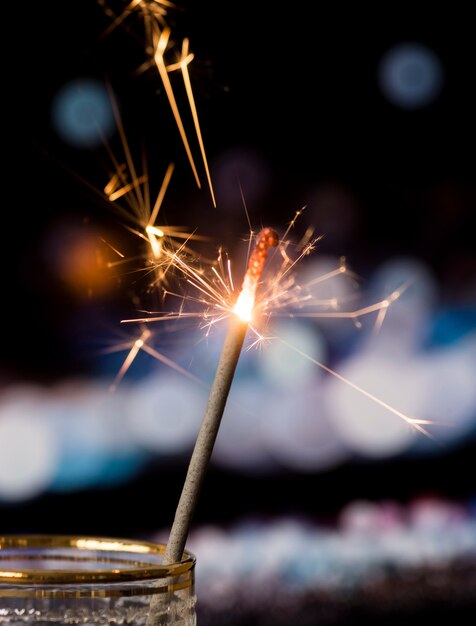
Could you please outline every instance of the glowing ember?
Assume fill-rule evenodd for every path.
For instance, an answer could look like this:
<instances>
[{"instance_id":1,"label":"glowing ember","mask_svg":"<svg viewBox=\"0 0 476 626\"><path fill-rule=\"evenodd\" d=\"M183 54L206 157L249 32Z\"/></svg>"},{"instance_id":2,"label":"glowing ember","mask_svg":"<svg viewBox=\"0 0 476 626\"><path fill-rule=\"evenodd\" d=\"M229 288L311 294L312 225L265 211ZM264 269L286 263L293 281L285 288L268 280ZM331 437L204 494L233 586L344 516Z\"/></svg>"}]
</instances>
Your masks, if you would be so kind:
<instances>
[{"instance_id":1,"label":"glowing ember","mask_svg":"<svg viewBox=\"0 0 476 626\"><path fill-rule=\"evenodd\" d=\"M243 282L242 289L233 310L236 315L244 321L249 321L251 320L255 299L256 291L270 247L277 247L279 240L277 233L271 228L264 228L259 234L255 248L249 260L248 269Z\"/></svg>"}]
</instances>

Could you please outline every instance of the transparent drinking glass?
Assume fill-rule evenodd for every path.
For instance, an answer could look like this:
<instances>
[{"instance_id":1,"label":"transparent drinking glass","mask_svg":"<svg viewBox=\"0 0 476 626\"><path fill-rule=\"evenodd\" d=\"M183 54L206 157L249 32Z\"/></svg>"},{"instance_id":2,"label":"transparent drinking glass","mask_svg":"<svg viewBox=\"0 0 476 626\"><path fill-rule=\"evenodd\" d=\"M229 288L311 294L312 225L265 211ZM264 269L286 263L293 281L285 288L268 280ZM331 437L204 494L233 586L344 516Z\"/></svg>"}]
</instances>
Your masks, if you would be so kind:
<instances>
[{"instance_id":1,"label":"transparent drinking glass","mask_svg":"<svg viewBox=\"0 0 476 626\"><path fill-rule=\"evenodd\" d=\"M96 537L50 536L0 536L0 623L18 626L60 624L130 624L136 626L196 626L194 577L195 556L186 551L182 561L168 565L161 565L166 545L134 540Z\"/></svg>"}]
</instances>

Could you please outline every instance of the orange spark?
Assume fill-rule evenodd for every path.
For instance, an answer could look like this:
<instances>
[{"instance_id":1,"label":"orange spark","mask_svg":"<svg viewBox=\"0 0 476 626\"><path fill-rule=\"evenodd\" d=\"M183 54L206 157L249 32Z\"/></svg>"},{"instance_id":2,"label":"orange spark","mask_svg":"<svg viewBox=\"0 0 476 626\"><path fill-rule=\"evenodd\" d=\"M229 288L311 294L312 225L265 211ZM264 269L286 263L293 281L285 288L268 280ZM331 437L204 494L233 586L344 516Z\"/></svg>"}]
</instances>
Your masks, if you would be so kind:
<instances>
[{"instance_id":1,"label":"orange spark","mask_svg":"<svg viewBox=\"0 0 476 626\"><path fill-rule=\"evenodd\" d=\"M183 42L182 53L182 59L180 62L180 66L189 103L192 115L196 133L206 173L208 183L214 207L216 207L216 202L213 188L205 149L200 126L194 97L192 89L188 67L189 62L193 56L188 53L189 41L186 37Z\"/></svg>"},{"instance_id":2,"label":"orange spark","mask_svg":"<svg viewBox=\"0 0 476 626\"><path fill-rule=\"evenodd\" d=\"M142 333L140 337L134 342L131 348L113 382L110 386L110 390L111 392L115 391L119 383L123 378L135 359L140 350L144 347L145 343L152 333L146 328Z\"/></svg>"},{"instance_id":3,"label":"orange spark","mask_svg":"<svg viewBox=\"0 0 476 626\"><path fill-rule=\"evenodd\" d=\"M185 131L173 90L168 74L164 59L164 54L167 47L170 35L170 30L167 26L161 33L157 45L154 57L155 62L167 95L168 100L178 128L188 159L198 187L201 188L201 185Z\"/></svg>"}]
</instances>

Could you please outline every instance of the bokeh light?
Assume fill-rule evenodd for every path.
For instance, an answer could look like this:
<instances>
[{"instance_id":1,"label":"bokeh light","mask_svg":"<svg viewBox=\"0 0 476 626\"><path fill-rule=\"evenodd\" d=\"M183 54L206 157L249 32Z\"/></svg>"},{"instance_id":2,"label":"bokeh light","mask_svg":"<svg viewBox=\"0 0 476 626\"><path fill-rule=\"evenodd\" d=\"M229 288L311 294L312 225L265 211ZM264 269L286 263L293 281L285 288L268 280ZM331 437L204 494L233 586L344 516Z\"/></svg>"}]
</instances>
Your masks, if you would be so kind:
<instances>
[{"instance_id":1,"label":"bokeh light","mask_svg":"<svg viewBox=\"0 0 476 626\"><path fill-rule=\"evenodd\" d=\"M78 297L89 298L93 295L104 295L110 292L116 283L114 271L108 266L110 249L104 243L101 235L93 226L80 223L71 219L61 219L51 225L42 243L43 256L52 275L60 279L67 288Z\"/></svg>"},{"instance_id":2,"label":"bokeh light","mask_svg":"<svg viewBox=\"0 0 476 626\"><path fill-rule=\"evenodd\" d=\"M380 87L383 93L392 104L404 109L410 110L417 109L429 105L437 99L442 89L444 80L444 71L440 60L434 51L421 43L406 42L397 45L386 52L379 65L378 76Z\"/></svg>"},{"instance_id":3,"label":"bokeh light","mask_svg":"<svg viewBox=\"0 0 476 626\"><path fill-rule=\"evenodd\" d=\"M64 492L97 487L103 484L110 484L126 481L140 469L142 455L138 453L125 426L125 398L123 394L110 394L101 384L72 380L57 385L50 397L46 398L41 409L43 415L57 435L59 446L59 462L52 489L58 492Z\"/></svg>"},{"instance_id":4,"label":"bokeh light","mask_svg":"<svg viewBox=\"0 0 476 626\"><path fill-rule=\"evenodd\" d=\"M332 417L332 422L342 440L351 450L366 457L381 458L401 454L418 434L407 422L356 390L343 382L332 378L327 381L326 394L327 409ZM410 360L393 359L372 353L353 356L339 367L339 373L356 385L364 389L411 418L424 415L423 391L420 382L420 373Z\"/></svg>"},{"instance_id":5,"label":"bokeh light","mask_svg":"<svg viewBox=\"0 0 476 626\"><path fill-rule=\"evenodd\" d=\"M317 378L310 389L300 391L297 397L283 390L276 390L268 411L263 413L261 419L261 428L264 434L264 448L281 467L291 471L308 472L324 471L336 466L349 458L349 453L332 425L332 421L326 411L322 381Z\"/></svg>"},{"instance_id":6,"label":"bokeh light","mask_svg":"<svg viewBox=\"0 0 476 626\"><path fill-rule=\"evenodd\" d=\"M408 577L410 584L418 568L433 567L442 568L460 560L468 560L476 556L476 521L466 504L458 505L435 498L417 500L405 506L390 500L375 502L360 500L351 502L342 510L338 523L330 528L312 521L295 517L278 517L269 522L251 518L239 520L226 532L215 526L198 527L190 536L190 547L197 556L197 586L202 602L225 610L240 598L242 610L260 607L267 614L266 607L302 601L310 593L329 592L344 594L346 601L368 584L389 582L389 590L395 591L392 573L398 572L400 584ZM165 530L156 534L160 539L167 535ZM276 588L280 590L281 599L276 599Z\"/></svg>"},{"instance_id":7,"label":"bokeh light","mask_svg":"<svg viewBox=\"0 0 476 626\"><path fill-rule=\"evenodd\" d=\"M431 350L423 357L427 371L427 384L425 390L425 407L429 418L437 424L442 424L438 431L438 440L444 442L455 443L471 435L476 425L476 333L473 333L449 347Z\"/></svg>"},{"instance_id":8,"label":"bokeh light","mask_svg":"<svg viewBox=\"0 0 476 626\"><path fill-rule=\"evenodd\" d=\"M0 406L0 500L15 501L25 500L38 496L51 487L59 462L59 449L56 432L41 412L43 394L39 389L20 386L16 389L2 394Z\"/></svg>"},{"instance_id":9,"label":"bokeh light","mask_svg":"<svg viewBox=\"0 0 476 626\"><path fill-rule=\"evenodd\" d=\"M284 342L307 354L312 358L322 362L326 361L326 348L323 336L307 322L307 324L302 320L283 320L273 325L273 335L279 338L275 340L271 339L259 354L260 376L271 385L288 390L289 394L307 388L316 379L316 367L308 360L304 359L296 352L291 352Z\"/></svg>"},{"instance_id":10,"label":"bokeh light","mask_svg":"<svg viewBox=\"0 0 476 626\"><path fill-rule=\"evenodd\" d=\"M273 402L273 388L261 381L245 379L234 386L234 391L230 395L215 446L213 454L213 460L220 465L237 471L248 472L257 472L268 471L275 466L266 453L266 443L261 425L270 413Z\"/></svg>"},{"instance_id":11,"label":"bokeh light","mask_svg":"<svg viewBox=\"0 0 476 626\"><path fill-rule=\"evenodd\" d=\"M196 436L206 401L206 392L194 382L175 374L167 374L159 376L154 373L137 385L129 395L126 412L126 426L134 442L146 449L162 455L173 455L180 454L191 448Z\"/></svg>"},{"instance_id":12,"label":"bokeh light","mask_svg":"<svg viewBox=\"0 0 476 626\"><path fill-rule=\"evenodd\" d=\"M64 85L57 93L52 105L52 119L54 127L62 140L77 148L90 148L100 145L113 131L115 127L114 117L108 92L104 84L96 79L88 78L79 78Z\"/></svg>"}]
</instances>

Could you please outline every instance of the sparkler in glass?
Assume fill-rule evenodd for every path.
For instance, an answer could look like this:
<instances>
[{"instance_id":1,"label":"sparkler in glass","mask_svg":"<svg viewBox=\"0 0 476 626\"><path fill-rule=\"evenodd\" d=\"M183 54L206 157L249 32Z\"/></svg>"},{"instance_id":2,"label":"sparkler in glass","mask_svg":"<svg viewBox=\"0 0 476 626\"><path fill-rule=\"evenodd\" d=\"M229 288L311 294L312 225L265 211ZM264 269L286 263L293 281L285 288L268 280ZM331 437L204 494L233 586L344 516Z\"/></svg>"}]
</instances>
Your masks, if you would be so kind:
<instances>
[{"instance_id":1,"label":"sparkler in glass","mask_svg":"<svg viewBox=\"0 0 476 626\"><path fill-rule=\"evenodd\" d=\"M348 271L344 262L332 272L315 278L306 287L295 281L294 270L300 260L312 252L318 240L309 231L297 248L296 259L291 253L288 235L300 212L295 216L279 243L277 233L268 227L259 233L239 294L236 298L230 264L220 251L217 263L206 270L183 253L185 244L191 237L178 230L168 232L156 222L173 170L172 164L167 170L158 196L153 206L149 200L147 172L137 174L124 134L120 131L127 165L115 162L115 171L103 192L111 203L126 198L139 227L132 230L148 244L151 265L156 273L155 286L159 285L164 293L179 297L182 303L189 298L198 301L203 309L199 312L187 312L181 305L176 312L169 312L123 321L141 323L141 334L133 343L115 382L123 376L141 349L156 356L149 342L152 333L144 325L154 322L198 316L207 330L219 321L229 317L229 325L201 427L198 435L162 562L164 566L177 564L182 558L193 514L209 462L247 331L251 330L255 337L251 345L259 345L268 340L277 340L377 403L426 435L428 421L410 418L327 367L277 337L266 336L257 323L260 318L267 321L281 314L306 317L320 317L349 318L355 321L366 315L376 312L378 325L382 323L390 304L399 297L401 289L379 302L353 311L322 310L322 305L337 306L335 302L318 302L309 294L308 287ZM200 182L168 75L170 71L181 70L213 201L214 195L187 66L193 58L189 51L188 39L184 41L178 62L167 65L164 58L170 40L170 30L164 18L172 3L149 0L133 0L114 21L112 28L124 21L131 12L139 11L143 14L146 34L146 50L153 60L163 84L198 187ZM171 293L165 281L169 268L179 272L196 292L195 296ZM272 278L264 277L264 266L270 247L278 250L272 255L279 265L272 270ZM165 603L156 596L150 602L149 624L154 608ZM182 237L185 243L166 245L167 238ZM159 354L160 359L168 364L166 358Z\"/></svg>"}]
</instances>

